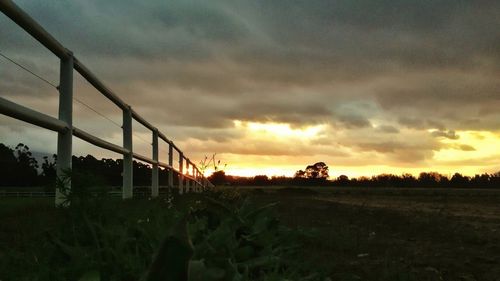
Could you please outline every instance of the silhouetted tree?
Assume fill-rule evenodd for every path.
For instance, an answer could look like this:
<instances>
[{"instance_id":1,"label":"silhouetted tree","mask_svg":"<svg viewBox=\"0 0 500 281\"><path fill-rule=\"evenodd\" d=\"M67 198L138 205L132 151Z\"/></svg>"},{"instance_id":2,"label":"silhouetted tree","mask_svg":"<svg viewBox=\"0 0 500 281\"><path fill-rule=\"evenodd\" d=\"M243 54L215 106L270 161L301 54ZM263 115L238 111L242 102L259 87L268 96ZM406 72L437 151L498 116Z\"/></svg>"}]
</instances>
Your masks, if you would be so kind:
<instances>
[{"instance_id":1,"label":"silhouetted tree","mask_svg":"<svg viewBox=\"0 0 500 281\"><path fill-rule=\"evenodd\" d=\"M478 174L472 177L465 176L457 172L450 178L436 172L421 172L417 178L410 174L395 175L391 174L383 174L370 177L349 178L343 174L332 181L327 180L328 176L328 166L323 162L316 163L296 172L294 177L276 176L271 177L260 175L253 177L242 177L226 175L224 171L219 169L220 161L213 160L216 170L209 178L215 185L279 185L283 186L290 185L330 185L376 187L461 187L484 188L500 188L500 172L489 174ZM41 165L41 173L38 174L38 164L27 146L21 143L13 149L0 143L0 186L26 186L47 185L55 182L56 174L57 156L53 154L51 162L47 156ZM113 186L122 186L123 159L97 159L92 155L72 157L73 170L77 173L89 175L95 178L104 185ZM147 190L151 183L152 169L149 165L133 161L134 186L145 186ZM159 170L160 185L166 185L168 178L168 170ZM178 184L178 177L174 176L174 184Z\"/></svg>"},{"instance_id":2,"label":"silhouetted tree","mask_svg":"<svg viewBox=\"0 0 500 281\"><path fill-rule=\"evenodd\" d=\"M17 167L17 160L14 154L14 150L3 144L0 144L0 186L13 186L17 185L16 179Z\"/></svg>"},{"instance_id":3,"label":"silhouetted tree","mask_svg":"<svg viewBox=\"0 0 500 281\"><path fill-rule=\"evenodd\" d=\"M342 186L347 186L349 184L349 180L348 176L344 175L339 175L341 176L338 176L335 182L337 185Z\"/></svg>"},{"instance_id":4,"label":"silhouetted tree","mask_svg":"<svg viewBox=\"0 0 500 281\"><path fill-rule=\"evenodd\" d=\"M256 186L257 185L261 186L265 186L270 184L270 181L267 175L258 175L253 178L253 181Z\"/></svg>"},{"instance_id":5,"label":"silhouetted tree","mask_svg":"<svg viewBox=\"0 0 500 281\"><path fill-rule=\"evenodd\" d=\"M219 170L212 173L212 175L208 177L212 184L217 185L222 185L226 184L226 175L224 171L223 170Z\"/></svg>"},{"instance_id":6,"label":"silhouetted tree","mask_svg":"<svg viewBox=\"0 0 500 281\"><path fill-rule=\"evenodd\" d=\"M320 179L327 179L329 176L329 169L327 165L323 162L318 162L314 164L307 166L305 172L306 172L306 176L307 178Z\"/></svg>"},{"instance_id":7,"label":"silhouetted tree","mask_svg":"<svg viewBox=\"0 0 500 281\"><path fill-rule=\"evenodd\" d=\"M16 180L20 186L34 186L37 184L38 174L37 167L38 169L38 164L36 160L32 155L30 151L28 146L20 143L16 146L15 150L17 162L17 166L15 172Z\"/></svg>"},{"instance_id":8,"label":"silhouetted tree","mask_svg":"<svg viewBox=\"0 0 500 281\"><path fill-rule=\"evenodd\" d=\"M442 175L436 172L422 172L421 174L420 172L418 179L420 186L425 187L435 187L439 186L439 184L445 176Z\"/></svg>"},{"instance_id":9,"label":"silhouetted tree","mask_svg":"<svg viewBox=\"0 0 500 281\"><path fill-rule=\"evenodd\" d=\"M306 172L302 170L299 170L295 172L294 178L306 178Z\"/></svg>"},{"instance_id":10,"label":"silhouetted tree","mask_svg":"<svg viewBox=\"0 0 500 281\"><path fill-rule=\"evenodd\" d=\"M400 186L403 187L413 187L417 186L417 180L413 175L406 173L400 177L400 182L401 182Z\"/></svg>"},{"instance_id":11,"label":"silhouetted tree","mask_svg":"<svg viewBox=\"0 0 500 281\"><path fill-rule=\"evenodd\" d=\"M455 187L467 187L469 183L470 178L462 175L459 173L455 173L450 180L450 184Z\"/></svg>"},{"instance_id":12,"label":"silhouetted tree","mask_svg":"<svg viewBox=\"0 0 500 281\"><path fill-rule=\"evenodd\" d=\"M486 188L491 186L489 185L493 185L494 175L495 174L490 175L486 173L480 175L476 174L473 178L470 179L470 185L473 187L479 187Z\"/></svg>"},{"instance_id":13,"label":"silhouetted tree","mask_svg":"<svg viewBox=\"0 0 500 281\"><path fill-rule=\"evenodd\" d=\"M40 176L40 183L46 185L50 185L54 186L56 182L56 171L57 155L53 153L52 157L52 161L49 161L49 160L48 156L44 156L43 159L44 161L41 166L42 172Z\"/></svg>"},{"instance_id":14,"label":"silhouetted tree","mask_svg":"<svg viewBox=\"0 0 500 281\"><path fill-rule=\"evenodd\" d=\"M317 179L324 179L326 180L329 176L329 169L327 165L323 162L318 162L312 165L308 165L304 171L300 170L296 172L294 177L296 178Z\"/></svg>"}]
</instances>

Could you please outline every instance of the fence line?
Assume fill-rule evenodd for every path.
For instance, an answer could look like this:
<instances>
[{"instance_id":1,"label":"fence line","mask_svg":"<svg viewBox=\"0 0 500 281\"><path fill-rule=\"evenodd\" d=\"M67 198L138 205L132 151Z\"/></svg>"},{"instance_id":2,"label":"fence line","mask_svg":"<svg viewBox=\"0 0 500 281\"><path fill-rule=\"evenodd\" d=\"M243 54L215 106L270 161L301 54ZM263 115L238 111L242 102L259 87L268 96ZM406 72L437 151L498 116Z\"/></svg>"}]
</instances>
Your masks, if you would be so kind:
<instances>
[{"instance_id":1,"label":"fence line","mask_svg":"<svg viewBox=\"0 0 500 281\"><path fill-rule=\"evenodd\" d=\"M31 197L54 197L56 192L46 191L0 191L0 197L4 198L17 197L15 198L24 197L22 198ZM134 191L133 193L134 197L149 197L153 194L143 191ZM168 189L162 188L156 196L167 196L171 194ZM122 197L121 192L115 191L110 191L105 193L111 197ZM92 195L98 195L101 193L93 192Z\"/></svg>"},{"instance_id":2,"label":"fence line","mask_svg":"<svg viewBox=\"0 0 500 281\"><path fill-rule=\"evenodd\" d=\"M133 198L133 158L149 163L152 165L152 177L151 196L156 198L159 194L159 166L169 170L168 187L173 188L173 177L175 173L179 180L179 192L199 191L203 188L213 187L209 180L202 174L196 164L184 156L184 152L154 126L138 114L131 106L126 103L100 80L69 50L59 42L37 22L10 0L0 0L0 11L2 12L60 59L60 79L58 88L59 94L59 117L55 118L15 103L0 97L0 113L58 133L57 153L58 157L57 170L57 176L62 177L67 169L71 169L72 147L72 140L73 136L77 137L94 145L123 155L123 172L122 199ZM75 70L97 90L123 111L123 120L122 131L123 137L123 146L116 145L75 127L72 122L73 112L73 70ZM132 139L133 135L132 120L136 120L152 132L152 157L143 156L133 151ZM168 163L160 162L158 156L160 138L168 144L169 154ZM54 197L56 205L64 203L64 195L57 189ZM179 170L174 169L173 157L174 149L179 155ZM67 182L67 188L71 188L71 183Z\"/></svg>"}]
</instances>

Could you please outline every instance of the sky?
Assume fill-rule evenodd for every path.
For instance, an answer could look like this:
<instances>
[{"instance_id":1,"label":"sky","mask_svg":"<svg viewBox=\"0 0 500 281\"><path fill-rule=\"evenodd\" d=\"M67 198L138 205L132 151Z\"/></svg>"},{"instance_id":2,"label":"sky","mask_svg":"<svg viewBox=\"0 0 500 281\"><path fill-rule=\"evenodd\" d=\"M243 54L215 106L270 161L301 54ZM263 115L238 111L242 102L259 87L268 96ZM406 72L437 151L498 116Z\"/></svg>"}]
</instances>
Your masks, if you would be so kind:
<instances>
[{"instance_id":1,"label":"sky","mask_svg":"<svg viewBox=\"0 0 500 281\"><path fill-rule=\"evenodd\" d=\"M225 164L227 174L252 176L258 174L290 176L307 165L322 161L329 165L332 178L343 173L351 177L384 173L418 173L422 171L435 171L447 174L458 172L469 174L500 172L500 2L491 0L379 0L288 0L218 1L186 0L164 1L97 0L79 1L24 0L15 2L43 26L118 95L183 149L192 161L197 162L214 153ZM121 111L89 85L80 75L74 74L74 96L113 121L105 118L74 101L74 125L109 141L121 145ZM53 83L58 84L59 60L4 15L0 13L0 51ZM0 96L57 117L58 91L0 57ZM52 153L56 151L56 134L5 116L0 116L0 142L14 146L19 142L27 143L34 151ZM145 155L151 155L151 133L134 122L134 150ZM74 138L74 153L78 155L93 154L99 157L121 157ZM160 160L166 160L167 144L161 143Z\"/></svg>"}]
</instances>

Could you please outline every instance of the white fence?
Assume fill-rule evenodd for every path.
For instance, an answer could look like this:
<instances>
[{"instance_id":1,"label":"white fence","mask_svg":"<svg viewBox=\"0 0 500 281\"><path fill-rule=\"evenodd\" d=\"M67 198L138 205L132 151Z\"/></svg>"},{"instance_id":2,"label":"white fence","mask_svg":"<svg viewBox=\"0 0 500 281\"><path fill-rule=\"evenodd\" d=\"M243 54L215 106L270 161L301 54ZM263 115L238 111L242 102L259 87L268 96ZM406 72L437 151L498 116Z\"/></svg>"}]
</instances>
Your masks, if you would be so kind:
<instances>
[{"instance_id":1,"label":"white fence","mask_svg":"<svg viewBox=\"0 0 500 281\"><path fill-rule=\"evenodd\" d=\"M71 169L72 145L72 137L75 136L94 145L123 155L123 175L122 198L126 199L133 197L133 158L149 163L152 165L152 177L151 196L156 198L159 194L159 166L169 170L168 187L174 187L173 178L175 173L179 180L179 192L195 190L213 186L204 176L195 164L188 159L180 149L154 126L142 117L99 80L86 66L75 57L73 53L62 45L33 19L10 0L0 0L0 11L2 12L60 59L59 104L59 115L58 119L12 102L0 97L0 113L53 131L58 132L57 153L58 157L57 164L57 176L62 176L66 170ZM118 146L75 127L72 123L73 113L73 70L81 74L91 85L123 111L123 122L122 126L123 138L123 146ZM132 144L133 129L132 124L133 118L152 132L152 154L151 158L134 152ZM163 139L168 145L169 150L168 164L158 161L158 139ZM173 157L174 149L179 155L179 169L174 169ZM63 194L56 190L55 197L56 205L61 204L64 199ZM72 183L68 183L69 188Z\"/></svg>"},{"instance_id":2,"label":"white fence","mask_svg":"<svg viewBox=\"0 0 500 281\"><path fill-rule=\"evenodd\" d=\"M14 197L12 198L17 198L24 197L22 198L30 197L34 198L49 197L54 197L56 192L44 191L0 191L0 197L5 198ZM134 190L133 195L135 197L148 197L152 194L144 191L138 191ZM105 193L112 197L121 197L123 193L116 191L112 191ZM168 190L160 188L159 194L163 195L167 195L171 194ZM91 193L96 195L101 194L96 192L97 193Z\"/></svg>"}]
</instances>

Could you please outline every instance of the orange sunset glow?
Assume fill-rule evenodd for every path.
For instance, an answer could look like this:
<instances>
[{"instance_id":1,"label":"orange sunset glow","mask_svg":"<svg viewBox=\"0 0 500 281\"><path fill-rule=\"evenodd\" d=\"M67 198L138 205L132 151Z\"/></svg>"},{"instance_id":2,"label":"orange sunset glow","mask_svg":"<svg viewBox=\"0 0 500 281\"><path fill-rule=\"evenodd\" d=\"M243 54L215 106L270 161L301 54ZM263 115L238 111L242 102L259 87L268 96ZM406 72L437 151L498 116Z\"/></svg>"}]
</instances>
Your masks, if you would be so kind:
<instances>
[{"instance_id":1,"label":"orange sunset glow","mask_svg":"<svg viewBox=\"0 0 500 281\"><path fill-rule=\"evenodd\" d=\"M356 177L387 173L418 175L421 171L434 171L447 175L457 172L468 175L500 171L500 87L498 67L500 60L496 39L498 18L487 5L460 5L451 1L438 10L423 3L395 8L388 4L359 6L343 1L316 1L300 4L295 8L272 1L242 2L205 2L194 5L179 0L165 5L161 0L142 4L114 5L114 1L88 5L78 2L66 4L75 16L69 21L59 5L46 5L39 1L19 1L19 5L80 58L115 92L143 117L174 141L195 164L214 154L223 163L227 174L243 176L293 176L296 171L321 160L330 167L330 178L342 175ZM74 101L74 126L114 144L122 146L122 111L97 92L80 74L74 74L74 96L84 104ZM4 98L52 116L57 116L57 91L4 58L0 58L1 94ZM58 81L58 64L53 55L6 17L0 16L1 36L0 48L8 57L32 70L50 83ZM1 142L12 147L23 139L37 155L50 155L56 151L56 135L7 117L0 117ZM151 155L151 131L134 120L133 149L142 155ZM75 139L73 154L117 158L121 156ZM159 153L160 161L168 161L168 145L161 141ZM101 11L113 10L114 17L101 17ZM208 176L214 171L211 166L204 172Z\"/></svg>"}]
</instances>

